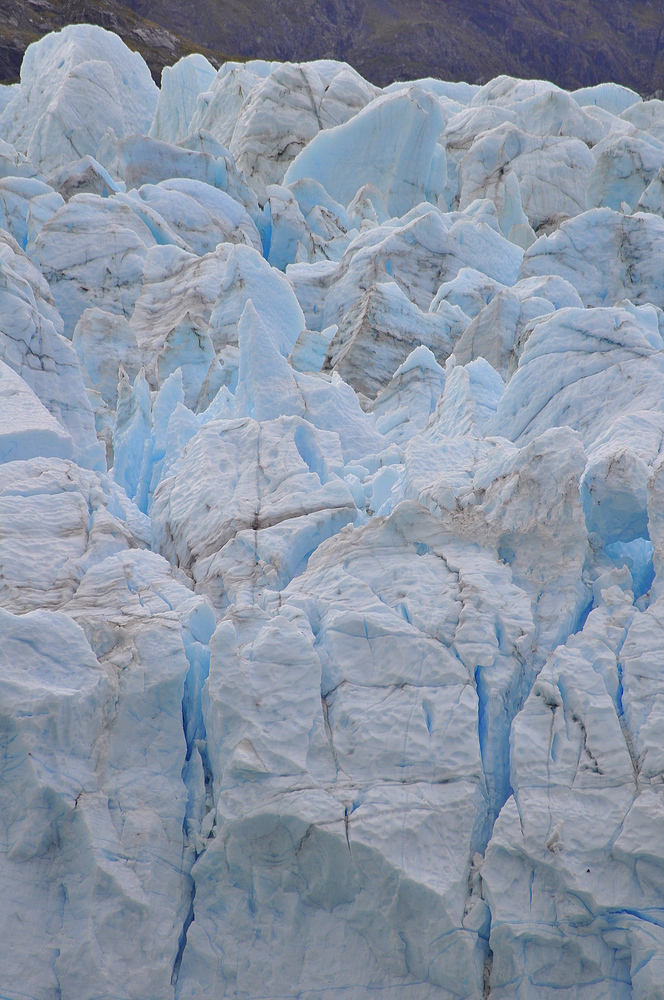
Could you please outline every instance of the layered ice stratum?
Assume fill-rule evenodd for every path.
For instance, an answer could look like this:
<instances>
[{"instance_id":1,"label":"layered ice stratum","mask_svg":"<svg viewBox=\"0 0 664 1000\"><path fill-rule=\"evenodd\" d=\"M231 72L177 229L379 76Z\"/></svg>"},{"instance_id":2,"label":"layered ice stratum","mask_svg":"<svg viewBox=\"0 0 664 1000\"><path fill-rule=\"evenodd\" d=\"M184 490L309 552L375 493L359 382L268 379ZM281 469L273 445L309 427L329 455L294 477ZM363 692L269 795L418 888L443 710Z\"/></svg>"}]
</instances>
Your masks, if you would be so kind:
<instances>
[{"instance_id":1,"label":"layered ice stratum","mask_svg":"<svg viewBox=\"0 0 664 1000\"><path fill-rule=\"evenodd\" d=\"M664 105L610 83L571 94L549 83L501 77L482 87L427 79L379 90L342 62L224 64L218 72L199 54L165 69L159 91L141 57L103 29L77 24L29 46L18 85L0 88L0 991L3 1000L642 1000L664 999Z\"/></svg>"}]
</instances>

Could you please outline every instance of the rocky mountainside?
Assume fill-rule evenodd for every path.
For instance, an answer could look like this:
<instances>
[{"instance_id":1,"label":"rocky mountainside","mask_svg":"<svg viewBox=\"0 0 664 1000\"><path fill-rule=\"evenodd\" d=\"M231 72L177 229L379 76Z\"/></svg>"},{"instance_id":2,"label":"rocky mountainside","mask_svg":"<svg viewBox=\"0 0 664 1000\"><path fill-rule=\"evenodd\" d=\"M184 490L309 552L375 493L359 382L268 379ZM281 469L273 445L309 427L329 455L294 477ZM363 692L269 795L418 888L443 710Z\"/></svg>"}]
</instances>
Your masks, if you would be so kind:
<instances>
[{"instance_id":1,"label":"rocky mountainside","mask_svg":"<svg viewBox=\"0 0 664 1000\"><path fill-rule=\"evenodd\" d=\"M664 10L661 3L618 0L608 5L602 0L341 0L165 0L129 0L127 5L111 0L0 0L0 79L16 79L23 49L35 38L66 23L89 21L116 31L133 48L141 51L157 80L161 67L195 48L203 49L214 64L227 57L303 60L328 56L347 60L376 85L384 85L396 78L413 79L427 75L482 83L500 73L549 79L569 89L612 79L650 96L664 87Z\"/></svg>"},{"instance_id":2,"label":"rocky mountainside","mask_svg":"<svg viewBox=\"0 0 664 1000\"><path fill-rule=\"evenodd\" d=\"M115 0L0 0L0 82L11 82L18 80L23 54L28 45L49 32L57 30L70 23L92 23L116 32L133 49L141 52L157 82L159 82L163 66L171 64L181 57L195 51L203 52L216 66L227 57L221 52L211 52L202 40L195 42L178 34L166 17L158 23L148 17L137 14L129 7Z\"/></svg>"}]
</instances>

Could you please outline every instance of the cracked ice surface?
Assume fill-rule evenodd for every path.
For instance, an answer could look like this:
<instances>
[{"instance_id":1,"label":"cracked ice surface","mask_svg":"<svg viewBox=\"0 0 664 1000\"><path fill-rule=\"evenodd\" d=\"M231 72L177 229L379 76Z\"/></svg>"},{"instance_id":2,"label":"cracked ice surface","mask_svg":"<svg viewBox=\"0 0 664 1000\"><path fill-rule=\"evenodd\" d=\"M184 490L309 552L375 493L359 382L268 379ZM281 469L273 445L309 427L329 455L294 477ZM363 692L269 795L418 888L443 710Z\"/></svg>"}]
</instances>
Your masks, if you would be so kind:
<instances>
[{"instance_id":1,"label":"cracked ice surface","mask_svg":"<svg viewBox=\"0 0 664 1000\"><path fill-rule=\"evenodd\" d=\"M339 61L226 63L218 71L197 54L165 70L158 90L141 58L101 28L78 24L44 38L25 53L20 82L0 94L0 899L0 994L12 1000L240 1000L337 997L341 1000L664 1000L664 105L610 83L568 94L550 83L501 77L482 87L425 79L380 90Z\"/></svg>"}]
</instances>

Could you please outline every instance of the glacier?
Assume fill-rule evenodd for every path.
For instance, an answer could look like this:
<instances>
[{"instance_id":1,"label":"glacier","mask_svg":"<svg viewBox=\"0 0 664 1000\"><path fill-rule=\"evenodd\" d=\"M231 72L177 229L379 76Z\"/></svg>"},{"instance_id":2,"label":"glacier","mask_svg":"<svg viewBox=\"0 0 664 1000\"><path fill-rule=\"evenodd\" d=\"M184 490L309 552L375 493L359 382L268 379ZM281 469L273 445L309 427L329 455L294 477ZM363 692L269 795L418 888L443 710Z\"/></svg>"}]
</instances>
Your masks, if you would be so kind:
<instances>
[{"instance_id":1,"label":"glacier","mask_svg":"<svg viewBox=\"0 0 664 1000\"><path fill-rule=\"evenodd\" d=\"M0 88L0 994L11 1000L664 1000L664 104L608 82L571 93L547 82L500 77L482 86L424 78L379 89L342 61L225 63L218 71L199 53L164 69L158 89L141 57L108 30L77 23L28 47L18 84Z\"/></svg>"}]
</instances>

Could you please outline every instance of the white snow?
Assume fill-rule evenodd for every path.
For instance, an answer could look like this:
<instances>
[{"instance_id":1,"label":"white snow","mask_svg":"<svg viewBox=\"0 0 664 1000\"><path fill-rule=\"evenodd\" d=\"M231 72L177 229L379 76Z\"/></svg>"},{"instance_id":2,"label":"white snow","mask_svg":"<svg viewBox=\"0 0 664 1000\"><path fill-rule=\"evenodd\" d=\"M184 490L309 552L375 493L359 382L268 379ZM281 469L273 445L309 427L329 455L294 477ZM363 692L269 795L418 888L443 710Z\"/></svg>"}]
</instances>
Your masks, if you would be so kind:
<instances>
[{"instance_id":1,"label":"white snow","mask_svg":"<svg viewBox=\"0 0 664 1000\"><path fill-rule=\"evenodd\" d=\"M164 70L158 91L141 57L102 28L76 24L29 47L18 83L0 94L0 993L10 1000L284 1000L291 997L359 1000L664 1000L664 104L608 82L570 94L549 82L500 77L481 86L428 79L378 89L340 61L211 63L195 54Z\"/></svg>"}]
</instances>

